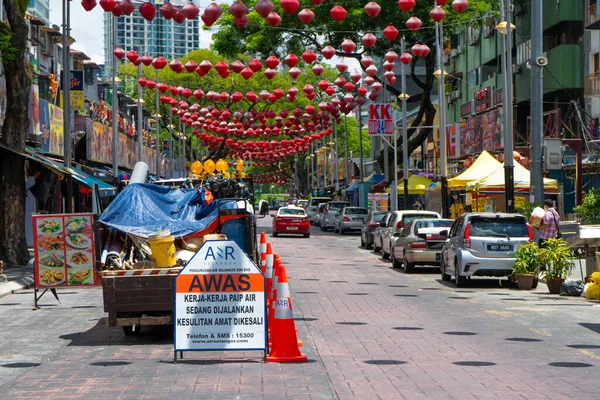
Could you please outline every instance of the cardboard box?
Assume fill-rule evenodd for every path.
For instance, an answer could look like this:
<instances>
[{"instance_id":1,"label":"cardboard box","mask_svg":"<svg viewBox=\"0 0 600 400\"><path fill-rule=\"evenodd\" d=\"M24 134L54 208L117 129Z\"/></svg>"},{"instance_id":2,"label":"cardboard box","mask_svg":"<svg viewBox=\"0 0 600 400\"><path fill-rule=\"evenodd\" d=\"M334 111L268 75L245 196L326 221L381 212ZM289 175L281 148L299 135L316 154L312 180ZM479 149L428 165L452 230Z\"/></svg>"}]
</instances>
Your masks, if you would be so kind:
<instances>
[{"instance_id":1,"label":"cardboard box","mask_svg":"<svg viewBox=\"0 0 600 400\"><path fill-rule=\"evenodd\" d=\"M542 223L542 218L534 217L532 217L530 224L532 226L536 228L539 228Z\"/></svg>"}]
</instances>

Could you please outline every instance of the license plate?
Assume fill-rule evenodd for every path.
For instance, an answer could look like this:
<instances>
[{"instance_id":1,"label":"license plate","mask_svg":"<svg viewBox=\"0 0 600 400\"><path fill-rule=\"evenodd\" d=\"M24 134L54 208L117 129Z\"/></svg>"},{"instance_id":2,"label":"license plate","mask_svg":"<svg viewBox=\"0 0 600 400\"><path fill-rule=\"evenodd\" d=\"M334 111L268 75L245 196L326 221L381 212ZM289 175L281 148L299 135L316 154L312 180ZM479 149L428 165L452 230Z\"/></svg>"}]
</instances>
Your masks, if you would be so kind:
<instances>
[{"instance_id":1,"label":"license plate","mask_svg":"<svg viewBox=\"0 0 600 400\"><path fill-rule=\"evenodd\" d=\"M298 230L298 227L288 227L285 229L290 230Z\"/></svg>"},{"instance_id":2,"label":"license plate","mask_svg":"<svg viewBox=\"0 0 600 400\"><path fill-rule=\"evenodd\" d=\"M441 259L441 253L436 253L436 261L440 261Z\"/></svg>"},{"instance_id":3,"label":"license plate","mask_svg":"<svg viewBox=\"0 0 600 400\"><path fill-rule=\"evenodd\" d=\"M487 250L490 251L513 251L513 245L511 244L488 244L487 246Z\"/></svg>"}]
</instances>

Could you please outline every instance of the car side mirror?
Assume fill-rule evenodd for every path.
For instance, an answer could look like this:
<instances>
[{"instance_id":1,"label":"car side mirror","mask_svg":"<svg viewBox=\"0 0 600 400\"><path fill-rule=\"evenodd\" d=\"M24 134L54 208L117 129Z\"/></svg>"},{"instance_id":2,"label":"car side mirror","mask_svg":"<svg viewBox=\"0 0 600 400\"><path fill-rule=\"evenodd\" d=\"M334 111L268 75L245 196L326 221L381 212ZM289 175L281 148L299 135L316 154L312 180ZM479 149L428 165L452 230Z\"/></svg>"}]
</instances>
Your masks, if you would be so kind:
<instances>
[{"instance_id":1,"label":"car side mirror","mask_svg":"<svg viewBox=\"0 0 600 400\"><path fill-rule=\"evenodd\" d=\"M448 237L449 231L447 230L443 230L439 232L439 235L446 237Z\"/></svg>"}]
</instances>

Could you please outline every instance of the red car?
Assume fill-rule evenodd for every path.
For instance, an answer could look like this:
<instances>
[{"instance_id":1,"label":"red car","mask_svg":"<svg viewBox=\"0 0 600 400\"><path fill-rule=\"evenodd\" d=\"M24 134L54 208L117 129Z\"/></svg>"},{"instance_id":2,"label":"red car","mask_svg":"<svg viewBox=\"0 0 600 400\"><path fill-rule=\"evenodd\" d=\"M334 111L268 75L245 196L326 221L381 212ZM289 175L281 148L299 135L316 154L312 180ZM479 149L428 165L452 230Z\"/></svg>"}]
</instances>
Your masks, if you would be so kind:
<instances>
[{"instance_id":1,"label":"red car","mask_svg":"<svg viewBox=\"0 0 600 400\"><path fill-rule=\"evenodd\" d=\"M310 237L310 224L308 216L303 208L292 206L285 207L281 207L278 211L273 220L273 236L275 237L281 234L301 234L306 238Z\"/></svg>"}]
</instances>

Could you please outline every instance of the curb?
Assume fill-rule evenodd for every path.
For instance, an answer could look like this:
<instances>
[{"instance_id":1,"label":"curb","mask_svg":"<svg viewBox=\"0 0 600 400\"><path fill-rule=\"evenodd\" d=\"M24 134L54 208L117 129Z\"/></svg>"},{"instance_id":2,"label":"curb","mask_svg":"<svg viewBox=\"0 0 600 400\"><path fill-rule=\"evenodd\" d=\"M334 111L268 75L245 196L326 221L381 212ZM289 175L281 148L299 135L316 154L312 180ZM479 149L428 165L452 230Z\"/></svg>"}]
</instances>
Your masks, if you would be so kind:
<instances>
[{"instance_id":1,"label":"curb","mask_svg":"<svg viewBox=\"0 0 600 400\"><path fill-rule=\"evenodd\" d=\"M9 282L0 283L0 298L13 294L20 291L28 289L34 286L34 282L33 278L17 278L19 279L8 281Z\"/></svg>"}]
</instances>

